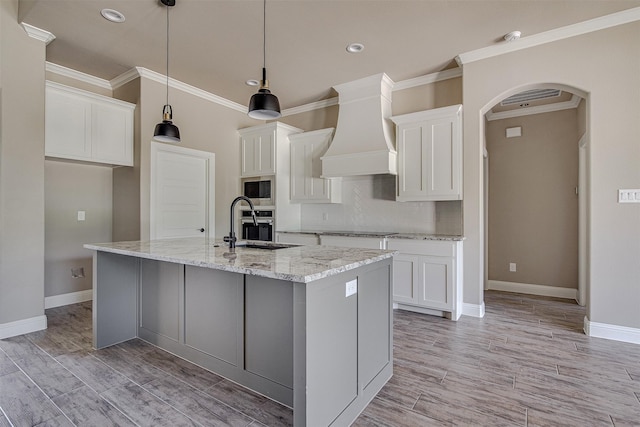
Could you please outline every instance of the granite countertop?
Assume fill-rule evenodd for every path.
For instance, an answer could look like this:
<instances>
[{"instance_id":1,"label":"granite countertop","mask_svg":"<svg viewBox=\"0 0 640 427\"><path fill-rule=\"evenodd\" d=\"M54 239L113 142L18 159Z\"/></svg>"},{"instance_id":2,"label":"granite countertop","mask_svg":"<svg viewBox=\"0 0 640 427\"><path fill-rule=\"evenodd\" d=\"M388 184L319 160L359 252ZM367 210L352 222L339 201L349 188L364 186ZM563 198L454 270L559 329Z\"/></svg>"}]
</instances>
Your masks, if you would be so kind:
<instances>
[{"instance_id":1,"label":"granite countertop","mask_svg":"<svg viewBox=\"0 0 640 427\"><path fill-rule=\"evenodd\" d=\"M392 257L398 251L346 248L327 246L299 246L287 245L283 248L275 250L258 249L239 246L232 253L227 246L211 239L195 238L185 238L150 241L137 241L91 244L85 244L84 247L88 249L148 259L178 263L282 280L307 283ZM253 242L262 245L269 244L266 242Z\"/></svg>"},{"instance_id":2,"label":"granite countertop","mask_svg":"<svg viewBox=\"0 0 640 427\"><path fill-rule=\"evenodd\" d=\"M418 240L454 241L461 241L465 239L464 236L458 235L433 234L425 233L408 233L388 232L366 231L329 231L307 230L285 230L276 232L281 233L309 234L322 235L326 235L350 237L362 237L385 238L411 239Z\"/></svg>"}]
</instances>

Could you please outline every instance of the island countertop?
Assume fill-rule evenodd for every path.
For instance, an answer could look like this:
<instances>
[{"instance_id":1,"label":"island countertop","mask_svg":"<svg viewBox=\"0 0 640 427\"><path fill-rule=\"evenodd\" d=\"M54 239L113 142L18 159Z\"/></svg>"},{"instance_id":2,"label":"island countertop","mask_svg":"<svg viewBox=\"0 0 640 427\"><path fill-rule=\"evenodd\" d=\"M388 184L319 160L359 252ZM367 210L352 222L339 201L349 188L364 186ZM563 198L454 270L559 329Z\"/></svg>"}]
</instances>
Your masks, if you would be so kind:
<instances>
[{"instance_id":1,"label":"island countertop","mask_svg":"<svg viewBox=\"0 0 640 427\"><path fill-rule=\"evenodd\" d=\"M398 251L346 248L327 246L295 246L271 250L242 247L236 247L234 252L230 252L229 247L211 239L195 238L184 238L149 241L131 241L83 245L87 249L141 258L177 263L296 282L307 283L392 257Z\"/></svg>"}]
</instances>

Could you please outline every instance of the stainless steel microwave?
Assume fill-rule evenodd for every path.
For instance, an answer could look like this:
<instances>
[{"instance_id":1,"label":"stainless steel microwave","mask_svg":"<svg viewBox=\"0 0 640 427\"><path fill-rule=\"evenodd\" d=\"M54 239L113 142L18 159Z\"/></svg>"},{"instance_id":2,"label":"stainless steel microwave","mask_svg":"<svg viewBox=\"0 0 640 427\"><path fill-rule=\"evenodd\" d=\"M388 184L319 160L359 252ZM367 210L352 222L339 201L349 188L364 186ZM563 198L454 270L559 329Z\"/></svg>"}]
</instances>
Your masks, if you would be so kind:
<instances>
[{"instance_id":1,"label":"stainless steel microwave","mask_svg":"<svg viewBox=\"0 0 640 427\"><path fill-rule=\"evenodd\" d=\"M273 200L273 180L266 178L268 179L250 180L243 180L243 195L255 201L262 201L264 202Z\"/></svg>"}]
</instances>

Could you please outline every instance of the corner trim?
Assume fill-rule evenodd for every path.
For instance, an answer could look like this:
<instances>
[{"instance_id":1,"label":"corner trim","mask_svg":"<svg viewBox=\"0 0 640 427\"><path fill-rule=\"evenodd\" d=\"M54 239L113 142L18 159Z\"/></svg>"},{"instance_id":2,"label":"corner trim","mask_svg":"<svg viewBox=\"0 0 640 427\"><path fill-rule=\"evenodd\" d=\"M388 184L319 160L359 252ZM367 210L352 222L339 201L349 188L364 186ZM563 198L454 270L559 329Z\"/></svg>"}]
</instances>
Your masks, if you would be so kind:
<instances>
[{"instance_id":1,"label":"corner trim","mask_svg":"<svg viewBox=\"0 0 640 427\"><path fill-rule=\"evenodd\" d=\"M100 78L81 72L56 64L47 61L45 64L45 70L52 73L80 81L109 90L112 90L112 86L109 81L104 79Z\"/></svg>"},{"instance_id":2,"label":"corner trim","mask_svg":"<svg viewBox=\"0 0 640 427\"><path fill-rule=\"evenodd\" d=\"M636 7L577 23L536 34L511 42L507 42L459 54L455 59L460 66L473 62L504 54L513 52L564 39L621 25L640 20L640 7Z\"/></svg>"},{"instance_id":3,"label":"corner trim","mask_svg":"<svg viewBox=\"0 0 640 427\"><path fill-rule=\"evenodd\" d=\"M526 294L561 298L568 299L577 300L577 289L557 287L552 286L512 282L492 280L488 280L487 285L487 290L493 290Z\"/></svg>"},{"instance_id":4,"label":"corner trim","mask_svg":"<svg viewBox=\"0 0 640 427\"><path fill-rule=\"evenodd\" d=\"M394 83L393 92L429 84L462 76L462 68L458 67L441 71Z\"/></svg>"},{"instance_id":5,"label":"corner trim","mask_svg":"<svg viewBox=\"0 0 640 427\"><path fill-rule=\"evenodd\" d=\"M525 116L543 113L552 112L577 108L582 98L574 94L569 101L562 102L531 107L494 113L491 111L487 112L486 117L490 121Z\"/></svg>"},{"instance_id":6,"label":"corner trim","mask_svg":"<svg viewBox=\"0 0 640 427\"><path fill-rule=\"evenodd\" d=\"M296 107L289 108L282 111L282 115L283 117L297 114L315 110L325 108L336 105L338 105L338 97L328 99L306 104Z\"/></svg>"},{"instance_id":7,"label":"corner trim","mask_svg":"<svg viewBox=\"0 0 640 427\"><path fill-rule=\"evenodd\" d=\"M462 315L479 318L483 318L485 314L485 304L483 301L480 305L477 304L463 303L462 308Z\"/></svg>"},{"instance_id":8,"label":"corner trim","mask_svg":"<svg viewBox=\"0 0 640 427\"><path fill-rule=\"evenodd\" d=\"M34 317L1 324L0 325L0 339L4 339L33 332L46 329L47 327L47 317L44 315Z\"/></svg>"},{"instance_id":9,"label":"corner trim","mask_svg":"<svg viewBox=\"0 0 640 427\"><path fill-rule=\"evenodd\" d=\"M93 300L93 290L91 289L86 290L68 293L46 297L44 302L45 304L44 308L46 309L68 305Z\"/></svg>"},{"instance_id":10,"label":"corner trim","mask_svg":"<svg viewBox=\"0 0 640 427\"><path fill-rule=\"evenodd\" d=\"M47 45L56 38L51 32L41 29L21 21L21 25L25 31L28 35L30 37L43 42Z\"/></svg>"},{"instance_id":11,"label":"corner trim","mask_svg":"<svg viewBox=\"0 0 640 427\"><path fill-rule=\"evenodd\" d=\"M586 335L593 337L608 339L636 344L640 344L640 329L609 324L599 323L590 321L585 315L584 320L584 331Z\"/></svg>"}]
</instances>

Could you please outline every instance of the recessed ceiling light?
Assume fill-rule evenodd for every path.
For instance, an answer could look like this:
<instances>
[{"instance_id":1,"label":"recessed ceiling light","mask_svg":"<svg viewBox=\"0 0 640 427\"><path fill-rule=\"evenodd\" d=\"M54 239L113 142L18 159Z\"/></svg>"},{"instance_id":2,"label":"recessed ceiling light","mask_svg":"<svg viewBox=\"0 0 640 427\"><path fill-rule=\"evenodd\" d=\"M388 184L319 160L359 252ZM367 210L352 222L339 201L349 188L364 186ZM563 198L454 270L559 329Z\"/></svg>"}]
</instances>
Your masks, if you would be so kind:
<instances>
[{"instance_id":1,"label":"recessed ceiling light","mask_svg":"<svg viewBox=\"0 0 640 427\"><path fill-rule=\"evenodd\" d=\"M109 9L107 8L101 10L101 15L106 19L109 21L116 23L121 23L125 21L125 16L120 12L113 9Z\"/></svg>"},{"instance_id":2,"label":"recessed ceiling light","mask_svg":"<svg viewBox=\"0 0 640 427\"><path fill-rule=\"evenodd\" d=\"M508 42L511 42L517 40L521 37L521 32L519 31L511 31L504 36L504 40Z\"/></svg>"},{"instance_id":3,"label":"recessed ceiling light","mask_svg":"<svg viewBox=\"0 0 640 427\"><path fill-rule=\"evenodd\" d=\"M245 84L249 86L257 86L261 83L257 80L254 79L250 79L246 81Z\"/></svg>"},{"instance_id":4,"label":"recessed ceiling light","mask_svg":"<svg viewBox=\"0 0 640 427\"><path fill-rule=\"evenodd\" d=\"M359 53L363 51L364 49L364 45L361 43L350 43L346 48L347 52L352 53Z\"/></svg>"}]
</instances>

